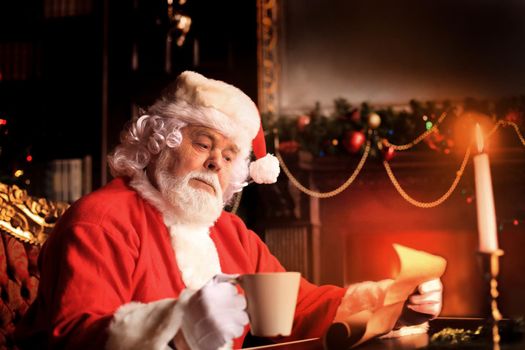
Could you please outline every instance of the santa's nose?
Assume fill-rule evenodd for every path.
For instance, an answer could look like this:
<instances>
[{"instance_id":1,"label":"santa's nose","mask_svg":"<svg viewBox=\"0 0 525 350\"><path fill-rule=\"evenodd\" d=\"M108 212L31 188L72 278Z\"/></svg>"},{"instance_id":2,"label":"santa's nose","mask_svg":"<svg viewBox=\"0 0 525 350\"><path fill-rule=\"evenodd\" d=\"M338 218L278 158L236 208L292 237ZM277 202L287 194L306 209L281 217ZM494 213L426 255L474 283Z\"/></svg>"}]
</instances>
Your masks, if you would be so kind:
<instances>
[{"instance_id":1,"label":"santa's nose","mask_svg":"<svg viewBox=\"0 0 525 350\"><path fill-rule=\"evenodd\" d=\"M218 172L220 171L222 166L221 161L220 155L216 155L215 153L212 153L205 163L204 166L206 169L214 172Z\"/></svg>"}]
</instances>

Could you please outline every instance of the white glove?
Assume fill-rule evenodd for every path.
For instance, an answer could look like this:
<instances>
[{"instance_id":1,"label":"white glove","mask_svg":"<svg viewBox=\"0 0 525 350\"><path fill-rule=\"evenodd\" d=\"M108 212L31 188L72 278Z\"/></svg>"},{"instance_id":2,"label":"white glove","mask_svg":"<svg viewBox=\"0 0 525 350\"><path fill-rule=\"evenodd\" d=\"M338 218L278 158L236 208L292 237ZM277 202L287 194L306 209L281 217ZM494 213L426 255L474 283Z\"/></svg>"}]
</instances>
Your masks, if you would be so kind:
<instances>
[{"instance_id":1,"label":"white glove","mask_svg":"<svg viewBox=\"0 0 525 350\"><path fill-rule=\"evenodd\" d=\"M187 343L192 350L216 350L233 339L243 335L244 327L248 322L248 316L246 312L246 301L245 297L237 292L237 288L230 282L225 281L232 281L238 276L234 275L227 275L222 274L216 276L212 279L198 291L192 295L184 307L184 313L181 328L185 339Z\"/></svg>"},{"instance_id":2,"label":"white glove","mask_svg":"<svg viewBox=\"0 0 525 350\"><path fill-rule=\"evenodd\" d=\"M415 292L409 296L406 302L401 316L398 321L396 326L408 326L421 324L438 316L442 307L442 297L443 287L440 279L434 279L420 284Z\"/></svg>"}]
</instances>

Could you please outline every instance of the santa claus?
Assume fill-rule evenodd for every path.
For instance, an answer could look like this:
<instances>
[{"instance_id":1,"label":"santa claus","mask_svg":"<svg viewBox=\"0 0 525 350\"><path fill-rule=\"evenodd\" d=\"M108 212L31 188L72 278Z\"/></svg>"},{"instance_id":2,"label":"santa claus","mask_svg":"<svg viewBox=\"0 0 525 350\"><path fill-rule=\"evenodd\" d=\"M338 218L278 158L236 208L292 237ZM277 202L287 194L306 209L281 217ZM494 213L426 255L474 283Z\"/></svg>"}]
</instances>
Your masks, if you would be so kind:
<instances>
[{"instance_id":1,"label":"santa claus","mask_svg":"<svg viewBox=\"0 0 525 350\"><path fill-rule=\"evenodd\" d=\"M40 255L41 280L37 297L16 330L19 348L118 349L168 349L172 347L196 349L240 348L249 329L245 298L233 284L213 277L218 275L284 271L283 267L257 235L246 227L240 218L223 210L224 205L251 180L260 183L274 183L279 173L278 160L266 152L259 113L253 101L238 88L221 81L209 79L197 73L188 71L181 74L163 96L149 108L146 114L135 120L122 132L120 144L108 158L114 179L105 186L74 203L57 224ZM366 309L372 310L380 306L390 281L364 282L346 288L314 285L302 278L298 297L291 339L321 337L332 323ZM399 319L398 326L412 326L437 316L441 308L441 282L436 280L424 283L405 305L422 316L411 321ZM250 163L252 149L256 160Z\"/></svg>"}]
</instances>

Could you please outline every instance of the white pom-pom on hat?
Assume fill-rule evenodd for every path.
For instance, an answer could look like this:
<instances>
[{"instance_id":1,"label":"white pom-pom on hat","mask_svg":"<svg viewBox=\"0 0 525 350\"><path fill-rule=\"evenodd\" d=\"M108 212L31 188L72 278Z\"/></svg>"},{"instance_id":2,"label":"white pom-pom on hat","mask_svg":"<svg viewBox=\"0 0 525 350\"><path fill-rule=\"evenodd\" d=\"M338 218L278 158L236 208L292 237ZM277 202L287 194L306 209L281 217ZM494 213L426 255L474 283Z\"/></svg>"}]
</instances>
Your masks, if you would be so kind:
<instances>
[{"instance_id":1,"label":"white pom-pom on hat","mask_svg":"<svg viewBox=\"0 0 525 350\"><path fill-rule=\"evenodd\" d=\"M251 163L249 167L250 175L255 182L261 184L267 184L276 183L277 179L280 172L279 163L278 159L272 154L267 154L262 158L257 160Z\"/></svg>"},{"instance_id":2,"label":"white pom-pom on hat","mask_svg":"<svg viewBox=\"0 0 525 350\"><path fill-rule=\"evenodd\" d=\"M276 182L280 171L278 159L274 156L272 154L266 153L266 146L263 129L261 125L257 134L252 143L253 150L256 160L251 163L249 167L250 175L255 182L261 184L270 184Z\"/></svg>"}]
</instances>

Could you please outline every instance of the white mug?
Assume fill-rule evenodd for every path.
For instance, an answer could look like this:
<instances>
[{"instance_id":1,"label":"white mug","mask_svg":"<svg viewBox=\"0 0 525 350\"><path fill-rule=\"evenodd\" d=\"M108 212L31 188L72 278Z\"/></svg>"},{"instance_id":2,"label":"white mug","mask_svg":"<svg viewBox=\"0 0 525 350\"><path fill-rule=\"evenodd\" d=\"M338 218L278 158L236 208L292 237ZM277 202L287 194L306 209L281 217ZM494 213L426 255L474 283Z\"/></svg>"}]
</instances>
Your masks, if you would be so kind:
<instances>
[{"instance_id":1,"label":"white mug","mask_svg":"<svg viewBox=\"0 0 525 350\"><path fill-rule=\"evenodd\" d=\"M237 281L244 290L247 301L247 310L250 321L251 333L256 336L274 337L275 336L287 336L291 334L300 281L300 272L274 272L272 273L265 273L245 274L238 276Z\"/></svg>"}]
</instances>

